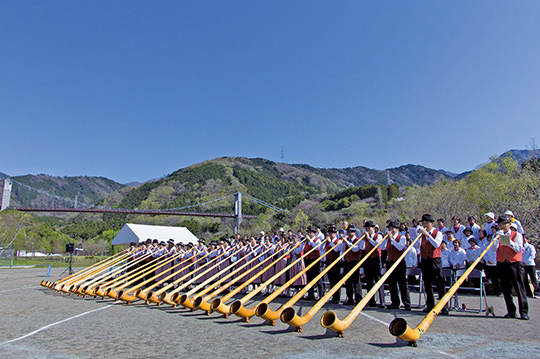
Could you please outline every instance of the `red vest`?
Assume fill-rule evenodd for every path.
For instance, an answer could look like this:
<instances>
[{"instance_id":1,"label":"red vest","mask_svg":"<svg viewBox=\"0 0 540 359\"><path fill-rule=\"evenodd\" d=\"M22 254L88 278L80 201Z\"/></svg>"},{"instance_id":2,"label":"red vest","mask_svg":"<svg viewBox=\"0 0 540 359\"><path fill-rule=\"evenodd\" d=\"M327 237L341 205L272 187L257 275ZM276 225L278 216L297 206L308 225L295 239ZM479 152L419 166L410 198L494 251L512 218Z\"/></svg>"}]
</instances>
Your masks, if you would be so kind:
<instances>
[{"instance_id":1,"label":"red vest","mask_svg":"<svg viewBox=\"0 0 540 359\"><path fill-rule=\"evenodd\" d=\"M370 252L375 246L370 243L368 235L366 233L366 241L365 250L366 254ZM370 258L374 258L381 257L381 251L380 244L379 246L370 256ZM373 240L376 240L377 238L380 234L379 233L375 233Z\"/></svg>"},{"instance_id":2,"label":"red vest","mask_svg":"<svg viewBox=\"0 0 540 359\"><path fill-rule=\"evenodd\" d=\"M316 249L306 256L305 259L315 259L319 258L320 254L320 250L318 249ZM307 253L313 248L309 242L309 240L308 240L305 245L304 248L303 253ZM319 239L315 237L317 240L317 244L318 244L320 240Z\"/></svg>"},{"instance_id":3,"label":"red vest","mask_svg":"<svg viewBox=\"0 0 540 359\"><path fill-rule=\"evenodd\" d=\"M393 262L397 261L397 260L406 249L406 247L403 248L403 250L399 251L395 246L391 244L391 238L388 239L387 254L387 259L389 262ZM402 234L398 234L396 241L399 241L402 236L400 235Z\"/></svg>"},{"instance_id":4,"label":"red vest","mask_svg":"<svg viewBox=\"0 0 540 359\"><path fill-rule=\"evenodd\" d=\"M505 262L503 261L507 260L510 262L521 262L522 260L522 252L516 253L511 247L504 245L499 245L499 247L497 251L497 261L500 262ZM513 243L515 241L517 234L517 232L511 231L510 235L510 239Z\"/></svg>"},{"instance_id":5,"label":"red vest","mask_svg":"<svg viewBox=\"0 0 540 359\"><path fill-rule=\"evenodd\" d=\"M425 235L421 235L421 245L420 250L421 254L421 258L440 258L441 256L441 251L440 246L436 248L428 241ZM432 237L436 237L438 233L438 232L435 228L431 234Z\"/></svg>"},{"instance_id":6,"label":"red vest","mask_svg":"<svg viewBox=\"0 0 540 359\"><path fill-rule=\"evenodd\" d=\"M354 252L351 250L350 250L345 254L344 258L346 262L347 260L348 262L353 261L359 261L362 257L362 251ZM355 237L353 241L352 240L353 245L357 244L361 238Z\"/></svg>"},{"instance_id":7,"label":"red vest","mask_svg":"<svg viewBox=\"0 0 540 359\"><path fill-rule=\"evenodd\" d=\"M327 254L326 255L326 261L328 262L332 262L336 260L340 255L340 252L337 252L332 249L332 247L334 247L339 240L337 237L334 241L328 242L326 244L325 249Z\"/></svg>"}]
</instances>

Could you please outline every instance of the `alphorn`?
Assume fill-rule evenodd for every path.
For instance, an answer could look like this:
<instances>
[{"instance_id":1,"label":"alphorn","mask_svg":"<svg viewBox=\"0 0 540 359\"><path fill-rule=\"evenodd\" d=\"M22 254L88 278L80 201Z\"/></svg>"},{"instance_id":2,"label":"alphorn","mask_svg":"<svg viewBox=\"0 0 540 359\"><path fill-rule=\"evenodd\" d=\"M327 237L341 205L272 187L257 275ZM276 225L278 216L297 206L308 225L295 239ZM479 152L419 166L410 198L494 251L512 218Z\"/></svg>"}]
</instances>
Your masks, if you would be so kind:
<instances>
[{"instance_id":1,"label":"alphorn","mask_svg":"<svg viewBox=\"0 0 540 359\"><path fill-rule=\"evenodd\" d=\"M107 284L114 281L128 276L135 273L140 269L136 267L145 259L149 257L152 254L147 254L135 258L132 262L127 262L125 266L117 269L110 273L106 272L104 274L93 279L83 287L83 292L88 295L97 296L97 288L101 285L105 286ZM123 271L125 269L125 273L121 273L119 277L115 277L115 275ZM133 271L129 271L127 270L133 268Z\"/></svg>"},{"instance_id":2,"label":"alphorn","mask_svg":"<svg viewBox=\"0 0 540 359\"><path fill-rule=\"evenodd\" d=\"M222 275L222 272L226 272L235 267L238 263L232 263L232 264L216 273L216 274L183 295L178 299L177 303L189 309L195 310L199 308L200 302L195 306L195 297L190 297L196 295L197 293L197 297L207 293L218 286L240 270L233 270L233 273L230 273L214 283L209 285L205 289L205 286L221 275ZM267 248L263 253L263 251L258 255L245 264L250 263L271 251L272 248ZM209 314L209 311L205 311ZM242 268L243 266L238 267ZM229 258L233 256L231 255Z\"/></svg>"},{"instance_id":3,"label":"alphorn","mask_svg":"<svg viewBox=\"0 0 540 359\"><path fill-rule=\"evenodd\" d=\"M499 236L497 235L488 245L481 254L470 266L449 290L419 324L416 328L413 329L409 327L406 320L402 318L397 318L392 321L389 326L389 330L391 334L400 338L408 342L410 346L417 346L416 342L427 330L433 321L462 284L465 281L472 271L485 255Z\"/></svg>"},{"instance_id":4,"label":"alphorn","mask_svg":"<svg viewBox=\"0 0 540 359\"><path fill-rule=\"evenodd\" d=\"M200 262L211 254L218 250L217 248L212 251L201 257L196 259L192 264L190 264L186 270L189 270L189 267L194 266L192 270L170 283L166 286L155 292L149 291L146 296L146 302L150 301L159 305L163 302L169 303L171 295L181 290L191 283L193 281L189 281L179 286L174 290L170 293L165 292L169 289L180 283L191 276L203 271L204 271L207 266L213 262L213 260L202 264L198 263ZM189 260L194 257L190 257ZM163 300L164 297L167 300ZM183 267L181 270L184 271ZM181 271L179 269L177 272Z\"/></svg>"},{"instance_id":5,"label":"alphorn","mask_svg":"<svg viewBox=\"0 0 540 359\"><path fill-rule=\"evenodd\" d=\"M119 292L116 292L122 290L127 287L135 283L140 279L143 278L151 272L155 270L158 262L155 263L150 269L145 272L147 273L142 274L135 278L130 280L130 281L116 287L112 290L111 289L107 291L107 295L113 298L114 299L118 299L119 297ZM208 253L200 258L198 259L201 260L205 258L215 251L216 250L213 251ZM162 275L161 273L158 274L151 277L152 280ZM178 253L175 257L175 258L182 254ZM148 278L147 283L152 282ZM156 261L160 258L159 257L155 259ZM131 289L128 291L131 292Z\"/></svg>"},{"instance_id":6,"label":"alphorn","mask_svg":"<svg viewBox=\"0 0 540 359\"><path fill-rule=\"evenodd\" d=\"M108 258L107 260L99 262L99 264L90 267L82 270L76 273L57 282L51 284L50 288L60 292L64 292L69 293L68 289L71 284L82 278L90 277L96 273L98 273L104 269L108 268L110 266L120 262L127 258L129 255L127 252L115 258Z\"/></svg>"},{"instance_id":7,"label":"alphorn","mask_svg":"<svg viewBox=\"0 0 540 359\"><path fill-rule=\"evenodd\" d=\"M205 311L208 316L211 312L211 303L208 303L208 301L217 295L226 290L244 276L239 276L235 277L239 272L249 265L253 262L259 259L260 256L264 255L268 251L266 251L246 262L241 265L230 273L225 276L218 281L212 286L207 287L197 294L193 301L193 308ZM232 277L234 277L233 279L222 286L217 287ZM276 255L287 248L282 248L273 254ZM203 295L213 290L214 288L215 290L204 297Z\"/></svg>"},{"instance_id":8,"label":"alphorn","mask_svg":"<svg viewBox=\"0 0 540 359\"><path fill-rule=\"evenodd\" d=\"M197 277L193 278L193 281L213 270L220 265L219 260L222 256L227 255L224 260L228 259L237 253L237 251L232 253L224 252L218 255L210 261L209 261L206 269L200 273ZM139 298L148 301L149 298L152 297L154 302L160 300L155 294L150 291L160 283L157 283L152 286L143 290L139 289L135 295ZM171 278L177 273L173 273L167 277ZM210 280L206 280L202 283L207 284ZM169 278L166 278L161 282L163 283ZM211 262L215 261L215 263L210 266ZM214 277L208 278L210 279ZM188 283L188 285L192 283Z\"/></svg>"},{"instance_id":9,"label":"alphorn","mask_svg":"<svg viewBox=\"0 0 540 359\"><path fill-rule=\"evenodd\" d=\"M65 283L61 287L61 291L65 293L72 293L80 295L79 291L82 284L92 279L94 276L103 274L104 273L108 273L108 268L113 265L116 265L124 261L125 258L119 257L106 265L99 268L91 272L81 276L71 281ZM120 268L123 268L124 264L122 264Z\"/></svg>"},{"instance_id":10,"label":"alphorn","mask_svg":"<svg viewBox=\"0 0 540 359\"><path fill-rule=\"evenodd\" d=\"M44 280L40 282L40 285L50 288L54 287L56 284L60 284L76 276L79 276L85 273L95 269L100 266L106 265L106 263L115 259L115 257L128 256L129 254L128 252L129 248L114 255L97 262L90 266L68 276L55 282L45 281Z\"/></svg>"},{"instance_id":11,"label":"alphorn","mask_svg":"<svg viewBox=\"0 0 540 359\"><path fill-rule=\"evenodd\" d=\"M293 264L286 267L281 271L270 278L253 291L242 298L232 303L230 312L242 318L247 322L248 322L250 318L256 314L257 305L252 308L244 308L243 304L245 303L263 289L284 273L294 265ZM325 257L328 252L326 252L320 256L294 277L298 278L321 261ZM264 302L268 303L274 299L283 291L288 287L282 286L278 292L275 292L265 298ZM306 292L319 281L317 279L311 286L307 285ZM316 248L325 243L328 239L324 239ZM330 248L332 251L339 243ZM294 281L290 283L291 285Z\"/></svg>"},{"instance_id":12,"label":"alphorn","mask_svg":"<svg viewBox=\"0 0 540 359\"><path fill-rule=\"evenodd\" d=\"M155 275L134 286L129 288L129 290L124 290L125 286L119 290L116 296L116 300L124 300L128 304L132 301L137 299L137 297L131 296L130 297L129 293L136 291L140 288L150 283L159 277L165 275L162 273L155 273ZM178 258L183 253L177 253L164 260L159 261L160 257L158 258L157 266L153 270L155 271L160 268L172 262ZM181 261L180 263L168 269L169 270L177 266L183 262ZM162 281L158 281L155 285L162 283ZM134 284L133 280L130 284Z\"/></svg>"},{"instance_id":13,"label":"alphorn","mask_svg":"<svg viewBox=\"0 0 540 359\"><path fill-rule=\"evenodd\" d=\"M264 268L257 272L250 278L245 282L234 290L229 293L222 298L218 298L213 301L211 305L211 309L218 312L222 314L226 317L231 313L231 306L226 305L226 300L230 299L233 296L251 283L283 258L293 251L299 244L307 240L307 238L298 244L291 247L288 251L268 265ZM323 241L289 265L290 267L295 264L301 261L306 256L317 249L325 241ZM281 274L285 273L285 270L280 271ZM244 274L248 274L252 269Z\"/></svg>"},{"instance_id":14,"label":"alphorn","mask_svg":"<svg viewBox=\"0 0 540 359\"><path fill-rule=\"evenodd\" d=\"M282 306L281 321L294 328L297 332L302 332L302 326L309 322L312 318L336 291L341 289L341 287L349 277L353 275L355 271L359 269L364 262L381 245L388 235L387 235L367 253L363 257L334 287L330 289L330 291L320 298L319 301L302 316L297 316L295 309L291 306L296 302L291 300ZM348 251L352 249L352 247L350 247L328 267L323 271L311 282L301 291L306 291L328 272L332 267L334 265L338 263L340 259L344 257ZM364 234L362 238L366 235Z\"/></svg>"},{"instance_id":15,"label":"alphorn","mask_svg":"<svg viewBox=\"0 0 540 359\"><path fill-rule=\"evenodd\" d=\"M381 278L370 290L366 295L351 311L344 320L339 319L334 311L326 311L321 318L320 322L322 326L335 332L336 332L339 337L343 337L343 331L347 329L351 325L354 320L360 313L368 302L375 294L399 264L414 245L421 237L421 235L419 235L394 263L385 273Z\"/></svg>"}]
</instances>

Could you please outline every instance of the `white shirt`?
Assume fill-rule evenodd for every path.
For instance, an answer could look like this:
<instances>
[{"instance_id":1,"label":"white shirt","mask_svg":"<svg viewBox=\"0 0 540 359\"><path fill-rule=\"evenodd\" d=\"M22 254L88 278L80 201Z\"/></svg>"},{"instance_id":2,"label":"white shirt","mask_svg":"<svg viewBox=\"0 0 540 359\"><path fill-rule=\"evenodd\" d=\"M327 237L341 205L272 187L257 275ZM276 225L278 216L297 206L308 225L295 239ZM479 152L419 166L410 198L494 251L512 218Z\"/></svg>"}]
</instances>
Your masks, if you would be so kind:
<instances>
[{"instance_id":1,"label":"white shirt","mask_svg":"<svg viewBox=\"0 0 540 359\"><path fill-rule=\"evenodd\" d=\"M448 248L442 249L441 247L441 256L442 268L447 268L451 267L451 265L449 261L450 250Z\"/></svg>"},{"instance_id":2,"label":"white shirt","mask_svg":"<svg viewBox=\"0 0 540 359\"><path fill-rule=\"evenodd\" d=\"M452 268L457 269L461 269L466 267L466 263L467 255L466 251L462 248L457 249L456 251L455 248L450 251L449 257L448 259Z\"/></svg>"},{"instance_id":3,"label":"white shirt","mask_svg":"<svg viewBox=\"0 0 540 359\"><path fill-rule=\"evenodd\" d=\"M418 266L418 254L416 248L413 247L406 255L405 258L406 267L409 268L413 268Z\"/></svg>"},{"instance_id":4,"label":"white shirt","mask_svg":"<svg viewBox=\"0 0 540 359\"><path fill-rule=\"evenodd\" d=\"M481 254L483 250L480 246L475 246L477 247L471 247L467 249L467 261L470 263L474 262Z\"/></svg>"},{"instance_id":5,"label":"white shirt","mask_svg":"<svg viewBox=\"0 0 540 359\"><path fill-rule=\"evenodd\" d=\"M536 250L534 246L529 243L525 243L523 247L524 247L524 250L522 256L522 262L524 266L534 266L536 265L535 260L536 254Z\"/></svg>"},{"instance_id":6,"label":"white shirt","mask_svg":"<svg viewBox=\"0 0 540 359\"><path fill-rule=\"evenodd\" d=\"M477 240L479 237L479 232L481 229L481 227L476 223L474 223L472 227L471 225L470 227L473 232L472 234Z\"/></svg>"},{"instance_id":7,"label":"white shirt","mask_svg":"<svg viewBox=\"0 0 540 359\"><path fill-rule=\"evenodd\" d=\"M398 233L394 236L390 233L385 241L386 243L381 244L381 247L386 248L384 249L388 250L390 245L394 246L398 251L402 251L405 248L406 244L406 239L404 235L399 236L401 237L396 242L396 238L401 234Z\"/></svg>"}]
</instances>

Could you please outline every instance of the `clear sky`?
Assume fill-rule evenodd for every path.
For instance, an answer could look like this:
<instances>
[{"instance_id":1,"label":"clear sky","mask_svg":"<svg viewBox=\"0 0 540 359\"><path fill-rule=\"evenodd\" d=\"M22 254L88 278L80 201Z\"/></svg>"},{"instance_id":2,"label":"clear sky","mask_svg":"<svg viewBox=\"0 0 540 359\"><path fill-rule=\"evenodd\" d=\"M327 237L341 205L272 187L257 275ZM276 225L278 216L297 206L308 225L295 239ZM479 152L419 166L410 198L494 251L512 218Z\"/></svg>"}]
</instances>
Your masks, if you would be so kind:
<instances>
[{"instance_id":1,"label":"clear sky","mask_svg":"<svg viewBox=\"0 0 540 359\"><path fill-rule=\"evenodd\" d=\"M279 162L282 146L286 163L305 163L318 167L350 167L358 165L381 169L412 163L455 172L469 170L510 149L525 149L534 137L540 143L540 2L532 1L94 1L0 1L0 171L10 175L35 174L104 176L123 183L159 177L192 164L222 156L262 157Z\"/></svg>"}]
</instances>

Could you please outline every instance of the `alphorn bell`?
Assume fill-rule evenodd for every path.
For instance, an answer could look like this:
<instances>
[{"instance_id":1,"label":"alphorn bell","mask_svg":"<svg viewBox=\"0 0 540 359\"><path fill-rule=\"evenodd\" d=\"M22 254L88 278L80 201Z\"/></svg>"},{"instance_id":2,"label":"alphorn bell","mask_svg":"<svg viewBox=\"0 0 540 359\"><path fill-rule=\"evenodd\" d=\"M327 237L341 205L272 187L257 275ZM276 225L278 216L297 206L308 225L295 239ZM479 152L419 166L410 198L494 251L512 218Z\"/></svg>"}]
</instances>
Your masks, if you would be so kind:
<instances>
[{"instance_id":1,"label":"alphorn bell","mask_svg":"<svg viewBox=\"0 0 540 359\"><path fill-rule=\"evenodd\" d=\"M394 263L385 273L381 278L370 290L366 295L351 311L344 320L339 319L334 311L329 311L323 314L320 321L322 326L335 332L336 332L339 337L343 337L343 331L347 329L369 301L384 283L414 245L421 237L421 235L419 235Z\"/></svg>"},{"instance_id":2,"label":"alphorn bell","mask_svg":"<svg viewBox=\"0 0 540 359\"><path fill-rule=\"evenodd\" d=\"M462 284L465 281L472 271L485 255L499 236L497 235L488 245L481 254L469 267L443 297L419 324L416 328L412 329L409 327L406 320L402 318L397 318L392 321L389 326L389 330L391 334L400 338L408 342L410 346L417 346L416 342L427 330L433 321Z\"/></svg>"},{"instance_id":3,"label":"alphorn bell","mask_svg":"<svg viewBox=\"0 0 540 359\"><path fill-rule=\"evenodd\" d=\"M388 235L387 235L368 252L330 291L320 298L318 302L302 316L297 316L295 309L291 306L296 302L290 301L281 307L284 308L281 314L281 321L296 329L295 330L302 333L302 326L306 324L318 311L336 291L341 289L341 287L349 277L353 275L370 255L381 245ZM350 247L329 266L316 277L308 286L313 285L331 269L333 265L337 264L341 258L342 258L353 248ZM309 289L303 288L304 293ZM361 239L366 235L364 234Z\"/></svg>"}]
</instances>

